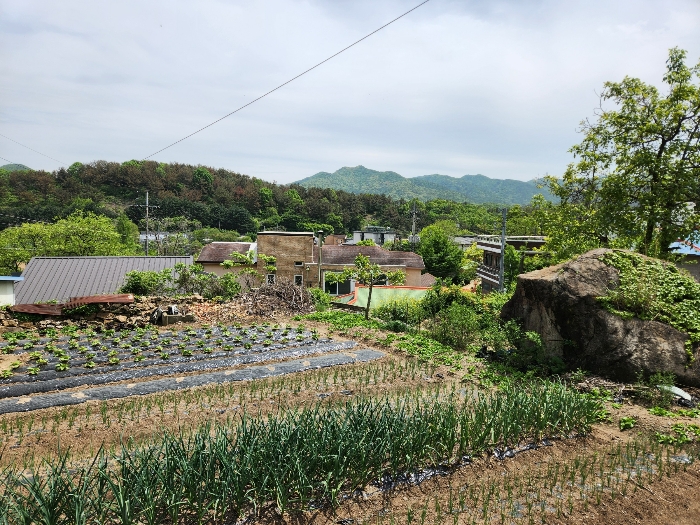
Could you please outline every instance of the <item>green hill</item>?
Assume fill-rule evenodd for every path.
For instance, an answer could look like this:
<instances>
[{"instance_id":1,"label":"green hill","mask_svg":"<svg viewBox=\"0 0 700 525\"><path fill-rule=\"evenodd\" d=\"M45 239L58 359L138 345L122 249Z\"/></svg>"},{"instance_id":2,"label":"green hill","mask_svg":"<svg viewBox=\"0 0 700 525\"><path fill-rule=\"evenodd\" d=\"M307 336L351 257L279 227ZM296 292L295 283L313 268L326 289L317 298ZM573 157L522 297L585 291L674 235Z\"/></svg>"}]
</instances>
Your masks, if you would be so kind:
<instances>
[{"instance_id":1,"label":"green hill","mask_svg":"<svg viewBox=\"0 0 700 525\"><path fill-rule=\"evenodd\" d=\"M301 186L310 187L330 188L355 193L375 193L382 194L395 198L410 199L417 198L423 201L433 199L446 199L461 202L507 204L528 204L533 196L540 193L551 199L551 195L544 188L538 188L535 181L521 181L509 179L494 179L481 175L466 175L460 178L437 174L408 178L403 177L397 173L389 171L383 172L372 170L360 165L356 167L344 167L333 173L321 172L296 182Z\"/></svg>"},{"instance_id":2,"label":"green hill","mask_svg":"<svg viewBox=\"0 0 700 525\"><path fill-rule=\"evenodd\" d=\"M7 165L0 166L0 170L4 170L9 172L20 171L29 171L32 169L22 164L5 164Z\"/></svg>"},{"instance_id":3,"label":"green hill","mask_svg":"<svg viewBox=\"0 0 700 525\"><path fill-rule=\"evenodd\" d=\"M321 172L295 183L305 187L331 188L357 194L382 194L395 198L428 200L440 198L462 202L466 200L459 192L447 191L443 188L417 185L409 179L403 177L397 173L390 171L382 172L366 168L362 165L354 167L344 167L333 173Z\"/></svg>"}]
</instances>

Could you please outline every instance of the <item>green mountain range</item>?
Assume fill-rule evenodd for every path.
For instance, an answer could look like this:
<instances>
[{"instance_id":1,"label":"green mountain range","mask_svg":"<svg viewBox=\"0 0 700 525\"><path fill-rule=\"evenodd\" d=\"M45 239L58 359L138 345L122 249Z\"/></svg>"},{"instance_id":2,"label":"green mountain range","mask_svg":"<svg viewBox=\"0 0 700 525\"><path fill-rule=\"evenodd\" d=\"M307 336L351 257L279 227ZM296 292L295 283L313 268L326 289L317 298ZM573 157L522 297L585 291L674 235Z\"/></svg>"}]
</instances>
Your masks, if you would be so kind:
<instances>
[{"instance_id":1,"label":"green mountain range","mask_svg":"<svg viewBox=\"0 0 700 525\"><path fill-rule=\"evenodd\" d=\"M0 170L4 170L9 172L20 171L28 171L31 169L30 168L22 164L5 164L7 165L0 166Z\"/></svg>"},{"instance_id":2,"label":"green mountain range","mask_svg":"<svg viewBox=\"0 0 700 525\"><path fill-rule=\"evenodd\" d=\"M518 204L528 204L534 195L541 193L548 199L554 200L546 189L537 187L536 181L521 181L509 179L492 179L483 175L465 175L459 178L437 174L406 178L392 171L383 172L372 170L360 165L355 167L344 167L333 173L321 172L300 180L295 183L305 187L331 188L357 194L364 193L383 194L394 198L410 200L416 198L423 201L435 199L446 199L460 202L489 203L509 205Z\"/></svg>"}]
</instances>

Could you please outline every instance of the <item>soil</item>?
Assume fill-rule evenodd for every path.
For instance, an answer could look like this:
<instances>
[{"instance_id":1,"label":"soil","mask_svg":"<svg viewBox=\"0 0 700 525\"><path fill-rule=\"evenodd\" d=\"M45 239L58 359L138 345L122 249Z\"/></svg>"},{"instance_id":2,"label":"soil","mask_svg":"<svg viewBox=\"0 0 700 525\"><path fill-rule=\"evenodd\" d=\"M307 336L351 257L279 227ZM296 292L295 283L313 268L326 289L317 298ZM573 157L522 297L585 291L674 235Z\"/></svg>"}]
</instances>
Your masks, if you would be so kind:
<instances>
[{"instance_id":1,"label":"soil","mask_svg":"<svg viewBox=\"0 0 700 525\"><path fill-rule=\"evenodd\" d=\"M27 354L20 354L16 355L12 354L0 354L0 372L11 369L11 363L19 362L23 366L29 362L29 358Z\"/></svg>"},{"instance_id":2,"label":"soil","mask_svg":"<svg viewBox=\"0 0 700 525\"><path fill-rule=\"evenodd\" d=\"M470 387L464 373L420 363L391 348L374 346L388 355L380 360L235 384L202 386L183 391L159 393L110 401L89 401L77 406L42 409L28 414L11 414L0 416L0 465L29 465L56 454L58 450L71 450L73 462L92 456L102 446L111 447L126 441L136 444L147 442L164 431L193 429L205 422L232 423L245 412L265 417L285 406L303 406L319 402L330 403L344 402L358 395L380 396L403 391L451 391ZM510 458L484 457L440 473L417 485L399 484L386 492L371 484L332 511L325 509L278 516L271 510L245 523L271 524L358 525L365 523L407 523L409 510L414 512L413 523L471 523L473 515L442 513L442 521L437 517L435 501L445 510L457 490L534 472L539 477L554 462L563 464L580 455L608 454L611 446L657 432L670 432L671 424L700 422L696 419L653 416L627 395L618 408L608 402L609 422L596 425L588 436L552 441L551 445L521 452ZM579 525L588 524L660 524L687 525L700 523L700 466L700 461L623 496L605 493L597 505L584 505L578 500L562 515L546 514L546 523ZM624 385L588 378L588 387L606 388L615 394L626 391ZM634 417L637 423L632 430L620 431L618 425L620 417ZM325 337L327 327L321 323L303 322L308 328L315 327ZM16 361L19 355L0 355L0 371L7 360ZM373 347L366 340L356 339L361 347ZM506 522L528 523L523 517ZM202 318L212 322L214 315L208 317L198 312ZM334 340L349 339L332 333ZM289 318L280 317L275 322L288 322ZM697 398L700 391L688 391ZM422 509L426 509L425 519L421 520ZM80 388L63 392L79 392ZM492 523L501 523L495 516Z\"/></svg>"}]
</instances>

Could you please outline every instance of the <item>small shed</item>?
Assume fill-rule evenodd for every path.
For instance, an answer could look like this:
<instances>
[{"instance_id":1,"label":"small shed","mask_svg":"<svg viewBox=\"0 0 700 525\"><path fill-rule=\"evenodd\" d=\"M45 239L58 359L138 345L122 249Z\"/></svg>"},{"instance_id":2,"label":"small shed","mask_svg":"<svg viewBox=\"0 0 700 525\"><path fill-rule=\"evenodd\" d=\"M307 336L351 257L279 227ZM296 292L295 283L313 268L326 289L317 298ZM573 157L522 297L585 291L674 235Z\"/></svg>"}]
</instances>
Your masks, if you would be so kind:
<instances>
[{"instance_id":1,"label":"small shed","mask_svg":"<svg viewBox=\"0 0 700 525\"><path fill-rule=\"evenodd\" d=\"M12 306L15 305L15 294L14 287L15 283L23 280L23 277L19 276L0 276L0 305L8 305Z\"/></svg>"}]
</instances>

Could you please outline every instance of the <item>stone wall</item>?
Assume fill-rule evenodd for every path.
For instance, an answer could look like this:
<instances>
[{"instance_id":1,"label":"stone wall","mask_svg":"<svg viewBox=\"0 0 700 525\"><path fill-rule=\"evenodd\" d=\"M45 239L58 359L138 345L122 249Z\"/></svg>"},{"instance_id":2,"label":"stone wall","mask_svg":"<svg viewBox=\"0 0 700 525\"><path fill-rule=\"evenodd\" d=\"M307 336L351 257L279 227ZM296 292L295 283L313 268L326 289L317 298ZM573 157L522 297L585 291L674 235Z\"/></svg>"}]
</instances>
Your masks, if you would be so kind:
<instances>
[{"instance_id":1,"label":"stone wall","mask_svg":"<svg viewBox=\"0 0 700 525\"><path fill-rule=\"evenodd\" d=\"M158 296L150 297L136 297L133 304L98 305L100 311L86 316L75 315L71 316L39 316L15 313L5 310L0 310L0 332L35 328L44 329L51 327L60 327L70 324L77 324L82 326L95 325L108 329L118 329L142 327L150 323L150 314L159 307L166 311L168 305L176 305L181 313L187 314L191 312L191 305L201 303L205 301L200 295L194 295L188 297L176 299Z\"/></svg>"}]
</instances>

